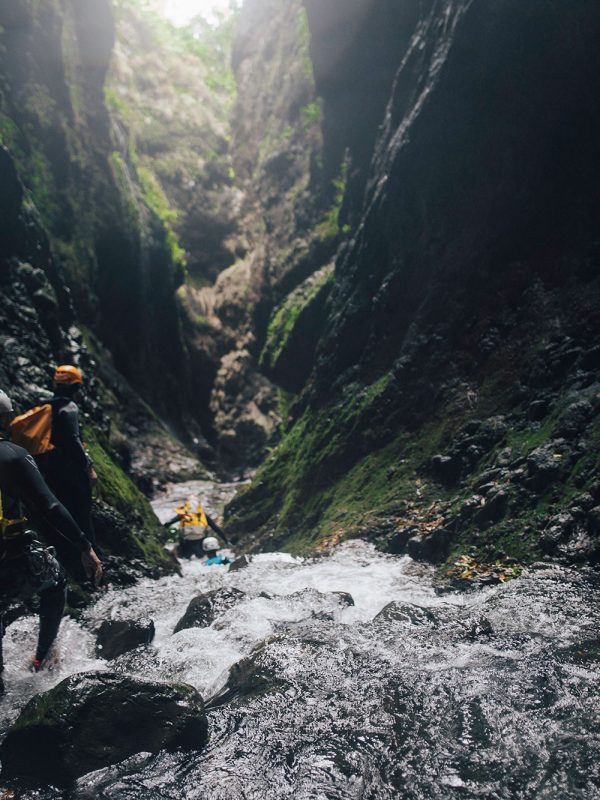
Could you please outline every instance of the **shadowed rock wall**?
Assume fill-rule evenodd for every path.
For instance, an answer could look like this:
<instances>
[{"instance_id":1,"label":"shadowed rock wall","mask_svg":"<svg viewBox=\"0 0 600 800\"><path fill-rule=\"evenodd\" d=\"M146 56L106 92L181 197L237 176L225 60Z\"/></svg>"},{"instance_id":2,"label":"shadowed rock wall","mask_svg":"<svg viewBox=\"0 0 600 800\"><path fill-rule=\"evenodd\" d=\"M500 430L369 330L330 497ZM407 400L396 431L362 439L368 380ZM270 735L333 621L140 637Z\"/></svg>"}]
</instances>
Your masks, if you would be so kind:
<instances>
[{"instance_id":1,"label":"shadowed rock wall","mask_svg":"<svg viewBox=\"0 0 600 800\"><path fill-rule=\"evenodd\" d=\"M327 291L323 330L285 439L259 473L251 490L231 506L232 526L270 544L300 549L318 540L335 541L352 531L371 535L402 549L411 537L425 539L439 529L439 557L475 544L490 558L506 552L524 559L538 556L545 536L561 509L570 508L571 520L546 548L573 558L597 558L593 508L597 503L598 385L595 367L600 329L598 314L599 90L592 54L600 23L596 4L443 1L420 3L380 4L364 25L369 3L350 4L351 28L329 38L334 19L345 20L346 3L308 4L315 75L325 97L324 119L337 147L349 147L351 171L346 191L349 229ZM394 75L385 110L379 92L365 105L371 66L389 76L392 62ZM559 420L581 401L588 413L565 440ZM296 314L285 336L310 337L309 314ZM283 345L278 352L280 374L294 370ZM545 470L540 446L561 469ZM379 125L374 152L368 145Z\"/></svg>"}]
</instances>

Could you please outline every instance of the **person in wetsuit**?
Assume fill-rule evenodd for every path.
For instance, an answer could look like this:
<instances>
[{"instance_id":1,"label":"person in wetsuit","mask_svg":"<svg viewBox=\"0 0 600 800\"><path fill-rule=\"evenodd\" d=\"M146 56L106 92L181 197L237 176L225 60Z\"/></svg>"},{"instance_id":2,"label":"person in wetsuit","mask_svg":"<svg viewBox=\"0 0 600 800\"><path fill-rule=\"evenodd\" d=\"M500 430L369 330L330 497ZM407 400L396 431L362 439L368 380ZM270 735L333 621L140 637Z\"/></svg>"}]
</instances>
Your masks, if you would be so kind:
<instances>
[{"instance_id":1,"label":"person in wetsuit","mask_svg":"<svg viewBox=\"0 0 600 800\"><path fill-rule=\"evenodd\" d=\"M52 492L65 507L93 546L97 546L91 514L92 508L92 488L97 478L91 459L82 442L79 420L79 411L75 398L83 383L83 375L77 367L70 365L63 365L56 368L54 375L54 397L49 401L52 407L52 424L51 443L54 448L36 457L36 461L41 472ZM71 572L77 573L77 565L70 563ZM63 551L65 559L70 560L70 554Z\"/></svg>"},{"instance_id":2,"label":"person in wetsuit","mask_svg":"<svg viewBox=\"0 0 600 800\"><path fill-rule=\"evenodd\" d=\"M232 563L229 558L222 556L218 553L219 547L218 540L214 537L206 537L202 543L203 550L205 557L202 562L204 566L225 565Z\"/></svg>"},{"instance_id":3,"label":"person in wetsuit","mask_svg":"<svg viewBox=\"0 0 600 800\"><path fill-rule=\"evenodd\" d=\"M193 555L202 558L205 554L202 543L206 536L209 527L227 543L227 540L223 531L217 524L205 511L197 496L192 494L186 501L184 505L176 509L177 513L173 518L163 524L167 528L179 521L179 531L180 537L177 552L178 557L189 558Z\"/></svg>"},{"instance_id":4,"label":"person in wetsuit","mask_svg":"<svg viewBox=\"0 0 600 800\"><path fill-rule=\"evenodd\" d=\"M49 549L36 540L35 535L29 528L29 518L34 522L51 546L61 540L65 541L74 553L79 553L81 564L88 577L99 581L102 574L102 565L88 540L69 513L59 502L46 485L35 462L28 452L7 439L13 412L12 403L7 395L0 389L0 694L4 691L2 645L4 629L4 613L8 605L15 600L27 600L37 593L40 602L39 611L40 624L37 647L32 665L36 671L42 668L57 635L65 605L66 579L62 567Z\"/></svg>"}]
</instances>

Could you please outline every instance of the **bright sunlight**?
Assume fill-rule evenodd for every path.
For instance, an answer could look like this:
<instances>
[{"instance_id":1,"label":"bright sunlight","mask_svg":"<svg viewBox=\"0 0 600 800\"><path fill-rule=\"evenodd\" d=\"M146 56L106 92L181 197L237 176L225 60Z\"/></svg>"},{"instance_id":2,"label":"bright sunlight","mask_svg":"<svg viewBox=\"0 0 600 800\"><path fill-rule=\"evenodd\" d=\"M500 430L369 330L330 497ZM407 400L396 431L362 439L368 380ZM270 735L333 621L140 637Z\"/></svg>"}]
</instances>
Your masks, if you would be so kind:
<instances>
[{"instance_id":1,"label":"bright sunlight","mask_svg":"<svg viewBox=\"0 0 600 800\"><path fill-rule=\"evenodd\" d=\"M227 13L230 10L231 4L230 0L164 0L160 4L162 7L162 13L177 26L186 25L194 16L201 15L210 21L215 21L219 14Z\"/></svg>"}]
</instances>

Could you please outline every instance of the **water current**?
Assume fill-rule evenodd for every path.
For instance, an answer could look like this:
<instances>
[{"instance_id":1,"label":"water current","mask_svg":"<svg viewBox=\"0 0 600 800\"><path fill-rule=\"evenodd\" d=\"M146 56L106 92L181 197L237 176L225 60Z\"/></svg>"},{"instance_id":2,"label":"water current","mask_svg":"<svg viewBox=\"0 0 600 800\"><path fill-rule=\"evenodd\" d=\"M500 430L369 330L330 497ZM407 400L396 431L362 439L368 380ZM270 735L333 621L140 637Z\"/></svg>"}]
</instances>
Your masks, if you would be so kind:
<instances>
[{"instance_id":1,"label":"water current","mask_svg":"<svg viewBox=\"0 0 600 800\"><path fill-rule=\"evenodd\" d=\"M302 559L283 554L257 554L248 568L230 573L225 566L205 567L195 558L183 564L183 576L143 581L130 589L108 589L79 622L64 620L60 637L62 659L59 673L31 676L23 667L34 646L36 622L32 617L19 620L8 629L5 646L9 692L0 709L3 731L30 697L77 671L105 669L194 685L209 702L210 744L200 754L140 754L114 767L83 777L69 794L50 788L18 795L26 800L86 799L137 800L355 800L477 798L600 798L600 581L594 572L542 565L507 584L470 594L435 594L431 569L410 560L378 553L369 544L353 540L325 557ZM157 635L151 647L127 654L110 663L95 660L93 628L102 618L154 619ZM220 614L209 628L172 631L193 595L222 587L234 587L246 593L234 607ZM156 511L164 520L191 486L181 484L155 503ZM195 486L211 511L216 512L232 487ZM336 591L349 593L355 603L351 606Z\"/></svg>"}]
</instances>

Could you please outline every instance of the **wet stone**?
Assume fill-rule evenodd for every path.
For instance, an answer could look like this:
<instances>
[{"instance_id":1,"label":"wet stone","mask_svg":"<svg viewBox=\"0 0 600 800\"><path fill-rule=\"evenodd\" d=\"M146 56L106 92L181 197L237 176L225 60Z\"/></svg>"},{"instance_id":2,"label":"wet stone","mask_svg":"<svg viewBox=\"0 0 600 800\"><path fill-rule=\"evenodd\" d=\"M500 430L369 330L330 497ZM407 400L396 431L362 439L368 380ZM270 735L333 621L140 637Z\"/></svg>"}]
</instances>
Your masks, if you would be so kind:
<instances>
[{"instance_id":1,"label":"wet stone","mask_svg":"<svg viewBox=\"0 0 600 800\"><path fill-rule=\"evenodd\" d=\"M407 553L416 560L422 560L437 563L443 560L448 554L450 538L449 532L442 528L440 528L432 532L424 535L420 534L414 536L407 542Z\"/></svg>"},{"instance_id":2,"label":"wet stone","mask_svg":"<svg viewBox=\"0 0 600 800\"><path fill-rule=\"evenodd\" d=\"M246 568L250 565L251 561L251 556L243 555L233 561L229 567L228 572L234 572Z\"/></svg>"},{"instance_id":3,"label":"wet stone","mask_svg":"<svg viewBox=\"0 0 600 800\"><path fill-rule=\"evenodd\" d=\"M600 535L600 506L596 506L589 511L587 517L587 523L588 529L592 534L596 535Z\"/></svg>"},{"instance_id":4,"label":"wet stone","mask_svg":"<svg viewBox=\"0 0 600 800\"><path fill-rule=\"evenodd\" d=\"M466 638L471 641L492 636L494 632L491 622L486 616L481 615L470 624L467 631Z\"/></svg>"},{"instance_id":5,"label":"wet stone","mask_svg":"<svg viewBox=\"0 0 600 800\"><path fill-rule=\"evenodd\" d=\"M349 607L355 605L353 597L349 593L341 591L335 591L331 593L338 598L341 604Z\"/></svg>"},{"instance_id":6,"label":"wet stone","mask_svg":"<svg viewBox=\"0 0 600 800\"><path fill-rule=\"evenodd\" d=\"M104 620L97 631L96 656L108 660L113 659L140 646L151 643L155 634L154 622L150 620L139 621L133 620Z\"/></svg>"},{"instance_id":7,"label":"wet stone","mask_svg":"<svg viewBox=\"0 0 600 800\"><path fill-rule=\"evenodd\" d=\"M233 607L245 597L245 593L237 589L223 587L192 598L185 613L176 626L174 632L176 633L184 629L209 627L219 615L224 613Z\"/></svg>"},{"instance_id":8,"label":"wet stone","mask_svg":"<svg viewBox=\"0 0 600 800\"><path fill-rule=\"evenodd\" d=\"M183 684L167 684L104 672L91 672L71 676L49 691L35 697L27 704L16 722L10 729L0 749L3 779L20 777L37 779L60 786L66 786L83 775L119 762L137 753L144 752L156 753L162 750L200 750L207 742L208 726L202 698L193 687Z\"/></svg>"},{"instance_id":9,"label":"wet stone","mask_svg":"<svg viewBox=\"0 0 600 800\"><path fill-rule=\"evenodd\" d=\"M420 626L435 626L437 623L436 617L432 611L424 607L392 601L388 604L375 616L374 621L395 622L400 622L406 624Z\"/></svg>"},{"instance_id":10,"label":"wet stone","mask_svg":"<svg viewBox=\"0 0 600 800\"><path fill-rule=\"evenodd\" d=\"M570 455L565 439L557 439L549 442L533 450L527 458L527 466L532 488L539 490L546 488L556 481L564 471L570 462Z\"/></svg>"}]
</instances>

